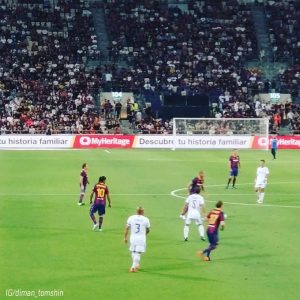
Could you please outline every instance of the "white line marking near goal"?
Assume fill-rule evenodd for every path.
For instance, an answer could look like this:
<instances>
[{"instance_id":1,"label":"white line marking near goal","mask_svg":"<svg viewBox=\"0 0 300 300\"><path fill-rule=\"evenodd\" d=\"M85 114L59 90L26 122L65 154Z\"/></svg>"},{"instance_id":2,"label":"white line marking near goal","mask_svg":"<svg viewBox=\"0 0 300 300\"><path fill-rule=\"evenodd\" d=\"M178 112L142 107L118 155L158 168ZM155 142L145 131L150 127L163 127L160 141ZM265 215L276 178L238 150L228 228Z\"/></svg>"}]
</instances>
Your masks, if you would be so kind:
<instances>
[{"instance_id":1,"label":"white line marking near goal","mask_svg":"<svg viewBox=\"0 0 300 300\"><path fill-rule=\"evenodd\" d=\"M106 153L110 154L111 152L109 150L105 150Z\"/></svg>"}]
</instances>

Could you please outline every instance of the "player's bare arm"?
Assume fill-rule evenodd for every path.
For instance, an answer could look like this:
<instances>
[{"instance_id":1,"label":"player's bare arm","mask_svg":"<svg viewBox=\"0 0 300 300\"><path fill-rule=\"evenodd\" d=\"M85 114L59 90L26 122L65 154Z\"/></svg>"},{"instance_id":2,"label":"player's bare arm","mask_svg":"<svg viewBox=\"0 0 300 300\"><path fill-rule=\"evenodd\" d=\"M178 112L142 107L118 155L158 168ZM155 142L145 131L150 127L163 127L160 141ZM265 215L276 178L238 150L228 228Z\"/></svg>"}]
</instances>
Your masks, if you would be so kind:
<instances>
[{"instance_id":1,"label":"player's bare arm","mask_svg":"<svg viewBox=\"0 0 300 300\"><path fill-rule=\"evenodd\" d=\"M188 209L188 204L186 203L183 208L181 215L185 215L187 213Z\"/></svg>"},{"instance_id":2,"label":"player's bare arm","mask_svg":"<svg viewBox=\"0 0 300 300\"><path fill-rule=\"evenodd\" d=\"M94 190L93 190L90 196L90 204L92 204L93 200Z\"/></svg>"},{"instance_id":3,"label":"player's bare arm","mask_svg":"<svg viewBox=\"0 0 300 300\"><path fill-rule=\"evenodd\" d=\"M223 231L225 227L225 221L221 221L220 224L220 230L222 230Z\"/></svg>"},{"instance_id":4,"label":"player's bare arm","mask_svg":"<svg viewBox=\"0 0 300 300\"><path fill-rule=\"evenodd\" d=\"M126 245L128 241L128 237L129 227L130 226L126 225L124 233L124 242Z\"/></svg>"},{"instance_id":5,"label":"player's bare arm","mask_svg":"<svg viewBox=\"0 0 300 300\"><path fill-rule=\"evenodd\" d=\"M112 208L111 207L111 200L109 195L107 195L108 205L108 207Z\"/></svg>"},{"instance_id":6,"label":"player's bare arm","mask_svg":"<svg viewBox=\"0 0 300 300\"><path fill-rule=\"evenodd\" d=\"M150 231L150 228L146 228L146 233L147 235Z\"/></svg>"}]
</instances>

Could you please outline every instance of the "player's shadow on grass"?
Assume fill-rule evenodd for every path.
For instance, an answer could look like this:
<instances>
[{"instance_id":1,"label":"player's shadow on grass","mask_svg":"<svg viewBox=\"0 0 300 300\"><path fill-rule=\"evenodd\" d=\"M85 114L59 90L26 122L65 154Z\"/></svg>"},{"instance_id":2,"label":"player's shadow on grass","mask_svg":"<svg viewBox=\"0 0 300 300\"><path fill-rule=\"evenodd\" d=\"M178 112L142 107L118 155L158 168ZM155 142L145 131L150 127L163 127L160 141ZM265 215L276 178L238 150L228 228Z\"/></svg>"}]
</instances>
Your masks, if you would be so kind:
<instances>
[{"instance_id":1,"label":"player's shadow on grass","mask_svg":"<svg viewBox=\"0 0 300 300\"><path fill-rule=\"evenodd\" d=\"M269 254L254 254L252 253L248 255L238 256L230 256L228 257L215 259L218 261L225 261L242 260L247 260L247 261L252 258L252 259L256 259L255 260L260 258L264 259L273 256Z\"/></svg>"},{"instance_id":2,"label":"player's shadow on grass","mask_svg":"<svg viewBox=\"0 0 300 300\"><path fill-rule=\"evenodd\" d=\"M220 282L220 280L210 279L206 277L194 276L188 275L185 273L181 275L179 274L179 270L188 269L196 269L201 270L199 264L193 264L192 265L190 261L186 261L182 263L166 264L161 264L160 266L147 268L148 269L141 269L139 272L146 274L159 276L162 277L175 279L179 279L192 281L196 281L198 282L199 280L203 281ZM171 272L169 271L173 271L173 273L164 273L167 272ZM201 263L201 261L198 262ZM207 263L202 263L205 264Z\"/></svg>"},{"instance_id":3,"label":"player's shadow on grass","mask_svg":"<svg viewBox=\"0 0 300 300\"><path fill-rule=\"evenodd\" d=\"M201 281L220 282L219 280L211 279L205 277L185 275L181 275L173 273L174 274L160 272L158 269L157 271L146 269L148 270L140 270L139 272L151 275L167 278L176 279L180 279L186 281L194 281L198 282ZM175 267L174 272L176 272L176 268Z\"/></svg>"}]
</instances>

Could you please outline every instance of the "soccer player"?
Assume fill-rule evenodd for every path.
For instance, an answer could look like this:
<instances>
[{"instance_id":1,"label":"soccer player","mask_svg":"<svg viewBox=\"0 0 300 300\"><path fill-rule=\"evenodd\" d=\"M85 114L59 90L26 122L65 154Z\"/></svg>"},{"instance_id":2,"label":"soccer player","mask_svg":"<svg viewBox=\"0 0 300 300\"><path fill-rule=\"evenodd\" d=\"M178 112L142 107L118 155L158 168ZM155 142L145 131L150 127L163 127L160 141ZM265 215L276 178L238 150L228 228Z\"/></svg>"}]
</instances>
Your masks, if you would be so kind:
<instances>
[{"instance_id":1,"label":"soccer player","mask_svg":"<svg viewBox=\"0 0 300 300\"><path fill-rule=\"evenodd\" d=\"M150 231L150 222L148 218L144 216L144 207L138 207L136 214L129 217L125 228L124 237L124 241L126 245L128 241L128 234L130 230L130 245L129 249L131 253L132 261L132 265L129 272L135 273L140 267L141 254L146 251L146 236Z\"/></svg>"},{"instance_id":2,"label":"soccer player","mask_svg":"<svg viewBox=\"0 0 300 300\"><path fill-rule=\"evenodd\" d=\"M197 186L193 191L193 194L189 195L186 200L185 203L184 207L182 211L181 218L184 218L185 213L187 215L185 219L184 232L184 241L188 241L189 230L189 226L193 220L198 227L201 240L205 241L204 233L204 226L202 220L201 213L205 214L204 199L203 197L199 195L200 191L200 187Z\"/></svg>"},{"instance_id":3,"label":"soccer player","mask_svg":"<svg viewBox=\"0 0 300 300\"><path fill-rule=\"evenodd\" d=\"M90 216L93 222L93 230L97 230L102 231L103 218L104 218L106 206L106 198L108 201L108 207L111 207L111 200L109 194L109 190L105 183L106 181L106 177L104 176L100 176L98 182L94 187L90 196L90 205L91 203L90 212ZM94 215L97 211L98 212L99 218L99 222L98 224ZM95 195L94 202L92 205L92 201L94 195Z\"/></svg>"},{"instance_id":4,"label":"soccer player","mask_svg":"<svg viewBox=\"0 0 300 300\"><path fill-rule=\"evenodd\" d=\"M219 200L216 204L216 208L212 210L211 210L207 216L208 225L207 226L207 235L209 242L209 246L205 250L198 252L198 255L202 257L204 261L209 261L211 260L210 255L211 251L212 251L217 247L219 239L218 236L218 230L220 225L221 225L220 230L224 230L225 224L225 219L223 211L223 202Z\"/></svg>"},{"instance_id":5,"label":"soccer player","mask_svg":"<svg viewBox=\"0 0 300 300\"><path fill-rule=\"evenodd\" d=\"M264 200L264 197L265 193L264 193L268 178L270 172L269 171L268 167L265 166L265 160L260 160L260 165L257 169L255 181L255 191L257 194L257 203L262 204Z\"/></svg>"},{"instance_id":6,"label":"soccer player","mask_svg":"<svg viewBox=\"0 0 300 300\"><path fill-rule=\"evenodd\" d=\"M204 191L204 175L205 175L203 170L201 170L200 172L199 170L198 176L194 178L191 182L188 187L189 194L193 194L195 190L196 187L200 187L200 190L203 191Z\"/></svg>"},{"instance_id":7,"label":"soccer player","mask_svg":"<svg viewBox=\"0 0 300 300\"><path fill-rule=\"evenodd\" d=\"M271 153L273 157L273 159L276 159L276 154L278 147L278 141L275 136L274 138L273 136L271 143Z\"/></svg>"},{"instance_id":8,"label":"soccer player","mask_svg":"<svg viewBox=\"0 0 300 300\"><path fill-rule=\"evenodd\" d=\"M87 165L85 162L82 166L82 169L80 175L80 187L81 193L80 191L80 196L78 204L80 206L84 205L83 199L86 191L86 187L89 182L87 172Z\"/></svg>"},{"instance_id":9,"label":"soccer player","mask_svg":"<svg viewBox=\"0 0 300 300\"><path fill-rule=\"evenodd\" d=\"M229 158L229 166L230 172L228 182L226 188L227 189L229 188L229 184L230 184L232 180L232 188L235 189L236 189L235 185L236 181L236 177L238 176L238 170L241 166L240 162L240 158L238 154L237 149L234 149L231 156Z\"/></svg>"}]
</instances>

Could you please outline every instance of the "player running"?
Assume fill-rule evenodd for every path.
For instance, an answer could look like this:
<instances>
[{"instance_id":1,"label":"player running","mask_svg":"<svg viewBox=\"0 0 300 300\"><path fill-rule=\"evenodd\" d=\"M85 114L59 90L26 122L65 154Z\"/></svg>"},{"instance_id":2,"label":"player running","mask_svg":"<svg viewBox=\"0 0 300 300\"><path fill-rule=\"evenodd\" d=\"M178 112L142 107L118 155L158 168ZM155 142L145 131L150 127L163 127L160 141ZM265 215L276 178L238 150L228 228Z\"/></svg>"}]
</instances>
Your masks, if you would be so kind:
<instances>
[{"instance_id":1,"label":"player running","mask_svg":"<svg viewBox=\"0 0 300 300\"><path fill-rule=\"evenodd\" d=\"M86 191L86 187L89 182L87 172L87 165L85 162L82 166L82 169L80 175L80 196L78 204L80 206L84 205L83 199Z\"/></svg>"},{"instance_id":2,"label":"player running","mask_svg":"<svg viewBox=\"0 0 300 300\"><path fill-rule=\"evenodd\" d=\"M211 251L212 251L217 247L219 239L218 236L218 231L220 224L221 226L220 230L224 230L225 224L225 219L223 211L223 202L219 200L216 204L216 208L210 211L208 215L207 216L208 225L207 226L207 236L210 244L209 245L205 250L201 251L198 252L198 255L202 257L204 261L209 261L211 260L210 255Z\"/></svg>"},{"instance_id":3,"label":"player running","mask_svg":"<svg viewBox=\"0 0 300 300\"><path fill-rule=\"evenodd\" d=\"M229 188L229 184L230 184L232 180L232 188L235 189L236 189L235 185L236 181L236 177L238 176L238 170L241 166L240 162L240 158L238 154L237 149L234 149L231 156L229 158L229 166L230 172L228 182L226 188L227 189Z\"/></svg>"},{"instance_id":4,"label":"player running","mask_svg":"<svg viewBox=\"0 0 300 300\"><path fill-rule=\"evenodd\" d=\"M109 194L109 190L105 183L106 181L106 177L104 176L100 176L98 182L94 187L90 196L90 205L91 203L90 212L90 216L94 224L93 226L93 230L103 231L102 230L103 218L104 218L106 206L106 198L108 201L108 207L111 207L111 200ZM96 219L94 215L97 211L98 212L99 218L99 223L96 222ZM95 193L94 203L92 204L92 200Z\"/></svg>"},{"instance_id":5,"label":"player running","mask_svg":"<svg viewBox=\"0 0 300 300\"><path fill-rule=\"evenodd\" d=\"M257 203L262 204L264 200L264 197L265 193L264 193L268 178L270 172L269 171L268 167L265 166L265 160L260 160L260 165L257 169L255 181L255 191L257 194Z\"/></svg>"},{"instance_id":6,"label":"player running","mask_svg":"<svg viewBox=\"0 0 300 300\"><path fill-rule=\"evenodd\" d=\"M204 233L205 235L204 226L202 220L201 214L205 215L205 205L204 207L205 202L203 197L199 195L200 191L200 187L197 186L193 191L193 194L189 195L186 200L185 203L184 207L180 216L183 219L185 219L184 231L184 241L188 241L189 229L189 225L190 225L193 220L198 227L198 228L201 240L205 241ZM184 218L185 214L187 214L186 218Z\"/></svg>"},{"instance_id":7,"label":"player running","mask_svg":"<svg viewBox=\"0 0 300 300\"><path fill-rule=\"evenodd\" d=\"M130 245L129 249L131 253L132 261L132 265L129 272L135 273L140 267L141 254L146 252L146 236L150 231L150 222L148 218L144 216L144 207L138 207L136 214L129 217L125 228L124 237L124 241L126 245L128 241L127 238L130 229Z\"/></svg>"},{"instance_id":8,"label":"player running","mask_svg":"<svg viewBox=\"0 0 300 300\"><path fill-rule=\"evenodd\" d=\"M191 182L188 187L189 194L193 194L195 190L196 187L199 187L201 191L204 191L204 175L205 175L203 170L201 170L200 172L199 170L198 176L194 178Z\"/></svg>"}]
</instances>

